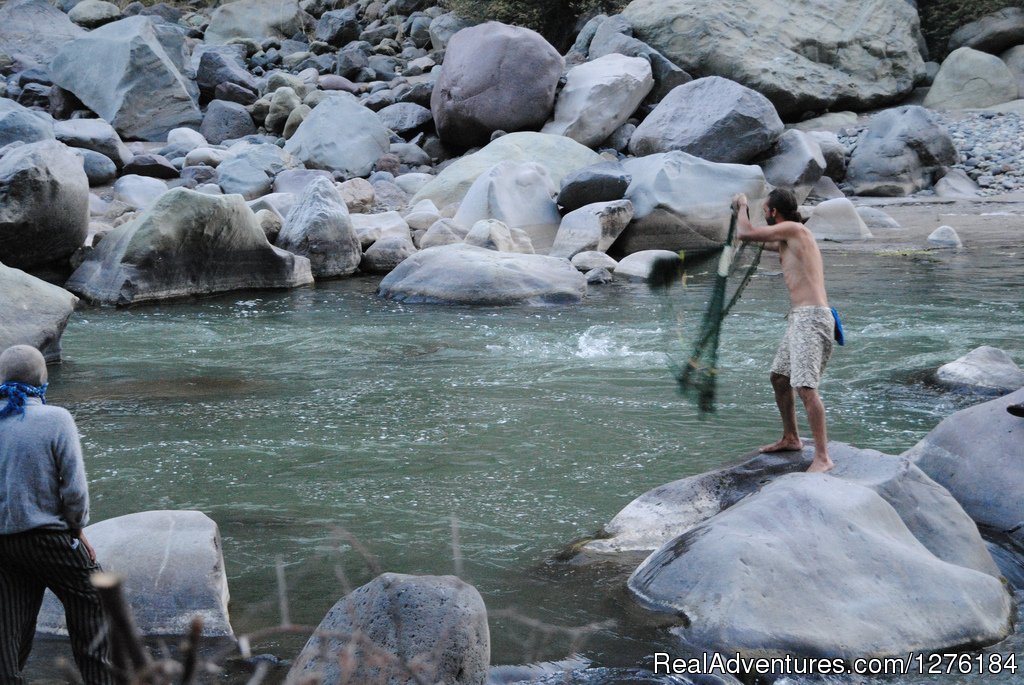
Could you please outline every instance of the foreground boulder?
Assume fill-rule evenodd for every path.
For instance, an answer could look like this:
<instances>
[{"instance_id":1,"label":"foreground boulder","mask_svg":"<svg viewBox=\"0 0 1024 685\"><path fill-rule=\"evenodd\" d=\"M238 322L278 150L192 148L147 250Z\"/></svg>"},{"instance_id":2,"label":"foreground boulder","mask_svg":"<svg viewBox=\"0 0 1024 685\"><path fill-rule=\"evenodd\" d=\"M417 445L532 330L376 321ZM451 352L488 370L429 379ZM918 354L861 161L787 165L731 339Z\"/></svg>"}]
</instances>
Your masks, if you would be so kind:
<instances>
[{"instance_id":1,"label":"foreground boulder","mask_svg":"<svg viewBox=\"0 0 1024 685\"><path fill-rule=\"evenodd\" d=\"M148 17L135 16L105 25L63 46L50 66L50 74L55 84L71 92L88 107L109 123L125 138L163 141L171 129L184 126L198 126L203 119L195 98L194 87L180 72L181 63L180 46Z\"/></svg>"},{"instance_id":2,"label":"foreground boulder","mask_svg":"<svg viewBox=\"0 0 1024 685\"><path fill-rule=\"evenodd\" d=\"M634 219L615 243L613 252L624 254L650 249L698 251L708 251L720 246L726 235L732 198L736 193L743 192L750 198L753 212L758 211L757 203L767 197L768 190L762 170L756 166L713 163L679 151L625 160L623 166L631 181L625 197L634 205Z\"/></svg>"},{"instance_id":3,"label":"foreground boulder","mask_svg":"<svg viewBox=\"0 0 1024 685\"><path fill-rule=\"evenodd\" d=\"M543 166L526 162L503 162L496 165L476 179L463 200L454 218L455 223L465 227L471 227L479 221L493 219L500 221L510 229L520 229L528 235L535 251L545 254L554 242L561 218L553 198L557 189Z\"/></svg>"},{"instance_id":4,"label":"foreground boulder","mask_svg":"<svg viewBox=\"0 0 1024 685\"><path fill-rule=\"evenodd\" d=\"M566 260L541 255L509 253L463 244L451 244L422 250L404 261L381 281L378 294L389 299L418 303L501 305L525 304L561 304L579 302L586 293L586 278Z\"/></svg>"},{"instance_id":5,"label":"foreground boulder","mask_svg":"<svg viewBox=\"0 0 1024 685\"><path fill-rule=\"evenodd\" d=\"M61 358L61 336L79 299L67 291L24 272L0 264L0 291L4 294L0 301L0 350L19 344L26 344L38 348L49 363L59 362Z\"/></svg>"},{"instance_id":6,"label":"foreground boulder","mask_svg":"<svg viewBox=\"0 0 1024 685\"><path fill-rule=\"evenodd\" d=\"M813 459L813 446L806 446L803 451L754 455L739 464L675 481L655 488L637 498L617 514L604 528L600 536L579 548L584 554L603 555L642 552L646 554L691 530L760 490L766 484L786 474L803 472ZM943 561L998 577L999 572L974 524L951 494L939 486L906 458L886 455L874 450L864 450L843 443L829 442L829 451L837 466L828 475L874 490L898 512L904 524L924 547Z\"/></svg>"},{"instance_id":7,"label":"foreground boulder","mask_svg":"<svg viewBox=\"0 0 1024 685\"><path fill-rule=\"evenodd\" d=\"M939 384L955 389L992 394L1005 394L1024 387L1024 372L1004 350L989 346L981 346L954 361L940 367L936 373L936 379Z\"/></svg>"},{"instance_id":8,"label":"foreground boulder","mask_svg":"<svg viewBox=\"0 0 1024 685\"><path fill-rule=\"evenodd\" d=\"M11 267L26 269L62 262L84 243L88 230L89 183L81 159L69 148L53 139L19 146L0 158L0 261Z\"/></svg>"},{"instance_id":9,"label":"foreground boulder","mask_svg":"<svg viewBox=\"0 0 1024 685\"><path fill-rule=\"evenodd\" d=\"M903 454L933 479L947 489L978 524L997 531L1017 531L1024 521L1024 470L1021 466L1021 446L1024 442L1024 420L1006 413L1006 406L1024 402L1024 388L1000 398L959 411L945 419L916 445Z\"/></svg>"},{"instance_id":10,"label":"foreground boulder","mask_svg":"<svg viewBox=\"0 0 1024 685\"><path fill-rule=\"evenodd\" d=\"M431 96L431 109L437 130L442 139L457 146L469 147L486 143L493 132L499 130L509 132L540 128L552 112L556 90L564 65L564 59L543 37L530 29L508 26L495 21L458 31L449 41L442 66Z\"/></svg>"},{"instance_id":11,"label":"foreground boulder","mask_svg":"<svg viewBox=\"0 0 1024 685\"><path fill-rule=\"evenodd\" d=\"M846 179L856 195L905 196L932 185L937 172L944 166L951 166L959 162L959 154L949 133L936 120L933 114L920 106L905 106L882 111L871 118L865 131L861 135L847 167Z\"/></svg>"},{"instance_id":12,"label":"foreground boulder","mask_svg":"<svg viewBox=\"0 0 1024 685\"><path fill-rule=\"evenodd\" d=\"M203 635L209 637L234 637L228 614L229 593L218 525L199 511L147 511L113 518L88 526L85 531L105 571L122 576L125 595L140 633L145 636L176 636L189 634L192 620L197 616L203 619ZM37 624L38 631L45 634L67 635L63 607L48 590Z\"/></svg>"},{"instance_id":13,"label":"foreground boulder","mask_svg":"<svg viewBox=\"0 0 1024 685\"><path fill-rule=\"evenodd\" d=\"M352 225L344 200L332 181L323 177L315 177L304 190L296 204L287 215L276 241L278 247L308 258L315 278L328 278L350 275L358 269L362 255L361 243Z\"/></svg>"},{"instance_id":14,"label":"foreground boulder","mask_svg":"<svg viewBox=\"0 0 1024 685\"><path fill-rule=\"evenodd\" d=\"M210 294L238 289L289 288L313 283L309 260L270 245L254 214L239 195L212 196L177 187L166 193L140 217L117 228L105 237L90 256L70 277L67 288L91 301L102 304L132 305L136 303Z\"/></svg>"},{"instance_id":15,"label":"foreground boulder","mask_svg":"<svg viewBox=\"0 0 1024 685\"><path fill-rule=\"evenodd\" d=\"M602 162L603 158L592 150L569 138L542 133L520 132L500 137L477 152L458 159L420 189L411 200L410 205L426 199L432 200L439 209L462 201L473 182L481 175L503 161L534 162L544 167L555 184L560 184L563 178L573 171Z\"/></svg>"},{"instance_id":16,"label":"foreground boulder","mask_svg":"<svg viewBox=\"0 0 1024 685\"><path fill-rule=\"evenodd\" d=\"M689 72L726 77L767 96L784 117L796 116L810 110L866 109L897 101L909 93L925 68L920 51L920 30L916 7L904 0L771 0L759 3L755 12L745 3L706 3L699 0L635 0L623 12L637 36Z\"/></svg>"},{"instance_id":17,"label":"foreground boulder","mask_svg":"<svg viewBox=\"0 0 1024 685\"><path fill-rule=\"evenodd\" d=\"M415 663L419 682L440 683L455 685L482 685L486 682L490 657L490 640L486 608L477 590L454 576L419 576L385 573L346 596L328 612L288 672L287 682L304 682L311 678L326 685L342 683L396 683L409 681L409 668ZM341 668L343 663L351 664L351 670Z\"/></svg>"},{"instance_id":18,"label":"foreground boulder","mask_svg":"<svg viewBox=\"0 0 1024 685\"><path fill-rule=\"evenodd\" d=\"M808 656L852 658L979 647L999 642L1012 631L1013 599L996 575L949 562L923 544L914 528L918 516L936 514L906 497L906 511L894 507L872 487L831 475L799 473L781 476L745 499L665 544L644 561L627 582L632 595L647 608L682 617L681 624L670 631L697 649L756 657ZM927 483L918 491L941 490ZM942 529L924 532L941 538Z\"/></svg>"},{"instance_id":19,"label":"foreground boulder","mask_svg":"<svg viewBox=\"0 0 1024 685\"><path fill-rule=\"evenodd\" d=\"M783 132L783 124L771 102L758 92L722 77L708 77L695 80L672 90L637 128L629 141L629 152L638 156L679 150L713 162L746 163L769 148Z\"/></svg>"}]
</instances>

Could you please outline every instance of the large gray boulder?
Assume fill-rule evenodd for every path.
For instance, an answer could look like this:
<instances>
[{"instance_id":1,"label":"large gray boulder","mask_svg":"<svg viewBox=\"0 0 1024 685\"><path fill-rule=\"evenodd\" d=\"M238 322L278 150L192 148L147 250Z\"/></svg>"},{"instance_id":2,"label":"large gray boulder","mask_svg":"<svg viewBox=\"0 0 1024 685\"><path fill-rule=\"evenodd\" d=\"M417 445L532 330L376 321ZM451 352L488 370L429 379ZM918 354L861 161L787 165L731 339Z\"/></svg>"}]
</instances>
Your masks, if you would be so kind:
<instances>
[{"instance_id":1,"label":"large gray boulder","mask_svg":"<svg viewBox=\"0 0 1024 685\"><path fill-rule=\"evenodd\" d=\"M1024 43L1011 48L1000 55L1001 60L1005 63L1016 80L1018 84L1018 93L1019 97L1024 97Z\"/></svg>"},{"instance_id":2,"label":"large gray boulder","mask_svg":"<svg viewBox=\"0 0 1024 685\"><path fill-rule=\"evenodd\" d=\"M217 183L225 193L238 193L250 201L271 192L274 179L278 173L300 166L299 162L286 151L273 144L240 142L230 147L224 159L217 167Z\"/></svg>"},{"instance_id":3,"label":"large gray boulder","mask_svg":"<svg viewBox=\"0 0 1024 685\"><path fill-rule=\"evenodd\" d=\"M616 54L611 54L572 68L568 73L566 83L556 99L553 119L543 127L542 132L569 137L589 147L594 147L607 139L612 132L627 121L654 86L650 62L644 59Z\"/></svg>"},{"instance_id":4,"label":"large gray boulder","mask_svg":"<svg viewBox=\"0 0 1024 685\"><path fill-rule=\"evenodd\" d=\"M234 38L248 38L260 42L266 38L290 39L311 23L311 19L296 0L238 0L220 5L210 16L210 22L204 34L204 40L211 44L223 44Z\"/></svg>"},{"instance_id":5,"label":"large gray boulder","mask_svg":"<svg viewBox=\"0 0 1024 685\"><path fill-rule=\"evenodd\" d=\"M997 56L967 47L962 47L952 52L943 62L923 102L924 107L937 110L944 110L988 107L1018 99L1019 91L1016 78L1004 61Z\"/></svg>"},{"instance_id":6,"label":"large gray boulder","mask_svg":"<svg viewBox=\"0 0 1024 685\"><path fill-rule=\"evenodd\" d=\"M140 217L117 228L105 237L91 254L71 276L65 287L95 303L121 305L211 294L239 289L290 288L313 283L309 260L270 245L254 214L239 195L214 196L176 187L166 193Z\"/></svg>"},{"instance_id":7,"label":"large gray boulder","mask_svg":"<svg viewBox=\"0 0 1024 685\"><path fill-rule=\"evenodd\" d=\"M471 227L480 220L495 219L502 222L510 229L520 229L529 236L535 251L545 254L554 241L561 218L554 200L557 189L543 166L533 162L500 162L477 178L468 191L453 219L460 226Z\"/></svg>"},{"instance_id":8,"label":"large gray boulder","mask_svg":"<svg viewBox=\"0 0 1024 685\"><path fill-rule=\"evenodd\" d=\"M611 54L620 54L625 56L641 58L650 63L654 82L649 101L655 103L660 101L674 88L692 80L691 76L653 47L634 37L632 27L622 14L608 17L600 15L592 20L597 23L586 51L589 60L596 60ZM582 32L577 39L586 42L586 32Z\"/></svg>"},{"instance_id":9,"label":"large gray boulder","mask_svg":"<svg viewBox=\"0 0 1024 685\"><path fill-rule=\"evenodd\" d=\"M977 524L999 531L1009 532L1018 529L1024 521L1024 470L1020 461L1021 447L1024 442L1024 421L1006 412L1007 406L1024 402L1024 388L1004 396L957 412L945 419L917 444L904 454L933 479L948 490Z\"/></svg>"},{"instance_id":10,"label":"large gray boulder","mask_svg":"<svg viewBox=\"0 0 1024 685\"><path fill-rule=\"evenodd\" d=\"M80 157L62 143L52 140L18 146L0 158L0 261L13 268L29 269L65 260L84 243L88 231L89 205L89 183Z\"/></svg>"},{"instance_id":11,"label":"large gray boulder","mask_svg":"<svg viewBox=\"0 0 1024 685\"><path fill-rule=\"evenodd\" d=\"M323 177L316 177L306 187L284 221L276 242L277 246L290 252L307 257L310 261L312 272L315 278L328 278L350 275L358 269L362 255L360 241L354 229L344 200L332 181Z\"/></svg>"},{"instance_id":12,"label":"large gray boulder","mask_svg":"<svg viewBox=\"0 0 1024 685\"><path fill-rule=\"evenodd\" d=\"M714 163L680 151L626 159L622 165L631 180L626 197L634 205L634 219L615 243L615 249L623 254L653 249L696 251L708 251L720 246L727 232L732 196L743 191L752 201L752 213L758 210L758 203L767 197L768 189L762 170L758 166Z\"/></svg>"},{"instance_id":13,"label":"large gray boulder","mask_svg":"<svg viewBox=\"0 0 1024 685\"><path fill-rule=\"evenodd\" d=\"M0 300L0 350L19 344L28 344L40 350L48 363L60 362L61 348L60 340L67 323L78 301L70 292L21 271L0 264L0 292L5 293Z\"/></svg>"},{"instance_id":14,"label":"large gray boulder","mask_svg":"<svg viewBox=\"0 0 1024 685\"><path fill-rule=\"evenodd\" d=\"M389 299L418 303L505 305L534 304L562 304L580 302L586 293L586 279L566 260L542 255L509 253L463 244L451 244L422 250L404 261L381 281L378 294Z\"/></svg>"},{"instance_id":15,"label":"large gray boulder","mask_svg":"<svg viewBox=\"0 0 1024 685\"><path fill-rule=\"evenodd\" d=\"M1024 387L1024 372L1006 351L990 346L980 346L954 361L941 366L936 372L936 381L941 385L959 390L990 394L1006 394Z\"/></svg>"},{"instance_id":16,"label":"large gray boulder","mask_svg":"<svg viewBox=\"0 0 1024 685\"><path fill-rule=\"evenodd\" d=\"M606 252L620 235L633 218L633 205L628 199L616 201L590 204L569 213L562 219L553 245L548 254L555 257L571 259L578 253L590 251Z\"/></svg>"},{"instance_id":17,"label":"large gray boulder","mask_svg":"<svg viewBox=\"0 0 1024 685\"><path fill-rule=\"evenodd\" d=\"M800 130L790 129L784 132L766 154L767 158L760 163L764 171L766 181L773 186L793 188L797 194L798 201L804 201L811 189L821 179L826 167L826 162L820 146L812 136Z\"/></svg>"},{"instance_id":18,"label":"large gray boulder","mask_svg":"<svg viewBox=\"0 0 1024 685\"><path fill-rule=\"evenodd\" d=\"M135 16L105 25L63 46L50 65L50 74L55 84L71 92L88 107L109 123L125 138L164 141L169 131L178 127L199 125L202 117L194 95L194 86L182 73L182 55L175 48L173 36L156 27L149 17Z\"/></svg>"},{"instance_id":19,"label":"large gray boulder","mask_svg":"<svg viewBox=\"0 0 1024 685\"><path fill-rule=\"evenodd\" d=\"M442 66L431 96L431 109L438 133L444 141L458 146L469 147L486 143L495 130L510 132L540 128L548 118L553 108L556 90L564 65L564 59L544 38L530 29L508 26L495 21L460 30L449 41Z\"/></svg>"},{"instance_id":20,"label":"large gray boulder","mask_svg":"<svg viewBox=\"0 0 1024 685\"><path fill-rule=\"evenodd\" d=\"M375 162L390 150L390 141L387 129L375 113L362 105L357 98L348 93L336 92L323 99L303 121L285 145L285 150L304 163L305 167L340 172L348 176L369 176Z\"/></svg>"},{"instance_id":21,"label":"large gray boulder","mask_svg":"<svg viewBox=\"0 0 1024 685\"><path fill-rule=\"evenodd\" d=\"M959 162L959 154L949 133L928 110L918 106L906 106L885 110L873 116L858 141L847 168L846 179L856 195L903 196L931 186L937 171L946 166L951 166Z\"/></svg>"},{"instance_id":22,"label":"large gray boulder","mask_svg":"<svg viewBox=\"0 0 1024 685\"><path fill-rule=\"evenodd\" d=\"M104 571L122 576L125 596L139 630L145 636L183 636L189 633L192 620L197 616L203 619L203 635L209 637L233 637L228 611L229 592L218 525L201 511L179 511L145 511L105 520L86 527L85 532ZM37 630L44 634L67 635L63 609L57 599L48 590L38 621Z\"/></svg>"},{"instance_id":23,"label":"large gray boulder","mask_svg":"<svg viewBox=\"0 0 1024 685\"><path fill-rule=\"evenodd\" d=\"M966 47L989 53L997 54L1011 47L1024 44L1024 8L1018 6L1003 8L958 28L949 38L948 49L953 52L962 47Z\"/></svg>"},{"instance_id":24,"label":"large gray boulder","mask_svg":"<svg viewBox=\"0 0 1024 685\"><path fill-rule=\"evenodd\" d=\"M610 555L648 553L691 530L760 490L767 484L786 474L804 471L813 459L813 446L807 446L800 452L766 454L755 453L740 463L659 486L638 497L625 507L605 526L600 535L579 548L585 555L600 559ZM940 487L907 459L851 446L844 443L829 442L829 450L837 465L828 475L874 490L894 508L920 543L939 559L997 577L999 572L974 524L950 493Z\"/></svg>"},{"instance_id":25,"label":"large gray boulder","mask_svg":"<svg viewBox=\"0 0 1024 685\"><path fill-rule=\"evenodd\" d=\"M15 142L32 143L55 138L53 122L46 117L23 106L12 100L0 97L0 148Z\"/></svg>"},{"instance_id":26,"label":"large gray boulder","mask_svg":"<svg viewBox=\"0 0 1024 685\"><path fill-rule=\"evenodd\" d=\"M911 91L925 67L920 52L919 18L914 4L902 0L767 0L758 4L755 12L745 3L708 3L697 0L635 0L623 11L637 37L658 50L682 68L692 73L721 76L738 82L766 96L783 116L792 117L810 110L867 109L900 100Z\"/></svg>"},{"instance_id":27,"label":"large gray boulder","mask_svg":"<svg viewBox=\"0 0 1024 685\"><path fill-rule=\"evenodd\" d=\"M771 102L761 94L728 79L715 76L698 79L673 89L637 128L630 140L629 149L632 154L639 156L678 150L715 162L746 163L769 148L784 131L783 124Z\"/></svg>"},{"instance_id":28,"label":"large gray boulder","mask_svg":"<svg viewBox=\"0 0 1024 685\"><path fill-rule=\"evenodd\" d=\"M439 208L461 202L470 187L479 176L503 161L532 162L543 166L554 183L560 184L563 178L573 171L605 161L599 154L569 138L541 133L519 132L500 137L477 152L460 158L448 166L432 180L422 187L410 200L410 205L429 198Z\"/></svg>"},{"instance_id":29,"label":"large gray boulder","mask_svg":"<svg viewBox=\"0 0 1024 685\"><path fill-rule=\"evenodd\" d=\"M404 683L411 680L409 668L416 668L418 682L454 685L485 685L490 658L490 639L486 608L477 590L454 576L419 576L385 573L341 599L326 615L299 655L288 674L287 682L305 682L312 679L325 685L339 685L343 682L358 683ZM352 664L351 670L343 669L345 663Z\"/></svg>"},{"instance_id":30,"label":"large gray boulder","mask_svg":"<svg viewBox=\"0 0 1024 685\"><path fill-rule=\"evenodd\" d=\"M942 558L917 537L912 520L924 510L906 494L907 512L893 506L872 487L829 474L785 474L736 504L660 547L632 575L627 583L634 598L651 610L682 617L673 633L697 649L753 657L813 656L849 659L991 645L1002 640L1012 631L1013 600L996 573L979 571ZM950 498L951 508L967 519ZM942 493L934 483L927 487Z\"/></svg>"},{"instance_id":31,"label":"large gray boulder","mask_svg":"<svg viewBox=\"0 0 1024 685\"><path fill-rule=\"evenodd\" d=\"M66 14L45 0L10 0L0 6L0 51L10 56L21 68L46 67L64 44L86 34L86 31L72 22Z\"/></svg>"},{"instance_id":32,"label":"large gray boulder","mask_svg":"<svg viewBox=\"0 0 1024 685\"><path fill-rule=\"evenodd\" d=\"M115 129L108 123L101 119L73 119L64 121L58 121L53 124L53 131L59 141L71 147L86 149L102 154L114 162L119 171L131 161L133 155L123 142Z\"/></svg>"}]
</instances>

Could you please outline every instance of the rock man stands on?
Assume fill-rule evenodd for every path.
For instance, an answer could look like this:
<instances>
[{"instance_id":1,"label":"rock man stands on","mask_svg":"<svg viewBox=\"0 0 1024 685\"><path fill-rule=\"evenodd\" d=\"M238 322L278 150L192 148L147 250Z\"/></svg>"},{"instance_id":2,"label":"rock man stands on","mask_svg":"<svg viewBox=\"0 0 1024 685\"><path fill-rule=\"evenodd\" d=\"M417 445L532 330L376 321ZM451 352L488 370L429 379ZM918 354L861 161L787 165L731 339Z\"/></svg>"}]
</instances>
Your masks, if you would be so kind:
<instances>
[{"instance_id":1,"label":"rock man stands on","mask_svg":"<svg viewBox=\"0 0 1024 685\"><path fill-rule=\"evenodd\" d=\"M830 470L834 466L828 454L825 409L817 391L820 380L832 352L835 323L825 290L822 258L814 236L802 222L794 194L788 190L779 188L770 193L764 206L764 216L769 225L755 228L749 220L746 195L740 194L734 197L734 206L738 211L738 236L741 240L765 243L766 249L779 252L785 284L789 291L791 302L788 327L772 364L770 377L783 426L783 435L777 442L760 448L761 453L803 449L803 444L798 433L795 406L794 389L803 402L814 440L815 455L808 471L821 472Z\"/></svg>"},{"instance_id":2,"label":"rock man stands on","mask_svg":"<svg viewBox=\"0 0 1024 685\"><path fill-rule=\"evenodd\" d=\"M32 346L16 345L0 354L0 547L0 684L25 683L21 674L29 655L44 591L49 588L63 604L74 657L86 685L109 685L112 681L104 620L98 595L90 580L91 574L99 570L94 551L81 530L88 522L89 497L79 437L72 415L63 408L45 405L47 370L43 355Z\"/></svg>"}]
</instances>

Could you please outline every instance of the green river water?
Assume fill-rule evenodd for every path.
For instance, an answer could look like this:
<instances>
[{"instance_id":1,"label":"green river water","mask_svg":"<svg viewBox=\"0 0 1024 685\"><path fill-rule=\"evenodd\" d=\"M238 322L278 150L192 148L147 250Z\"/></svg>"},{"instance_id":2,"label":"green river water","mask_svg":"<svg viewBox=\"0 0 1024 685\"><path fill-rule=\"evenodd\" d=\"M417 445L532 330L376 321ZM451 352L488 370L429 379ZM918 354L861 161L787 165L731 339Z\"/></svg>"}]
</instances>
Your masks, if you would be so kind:
<instances>
[{"instance_id":1,"label":"green river water","mask_svg":"<svg viewBox=\"0 0 1024 685\"><path fill-rule=\"evenodd\" d=\"M569 541L597 530L630 500L656 485L718 467L777 437L778 422L766 370L785 325L786 295L775 257L768 257L723 329L718 413L704 420L677 393L664 353L682 351L695 333L711 282L705 266L692 269L689 286L672 294L681 322L642 284L619 283L593 288L577 306L488 308L401 305L376 297L377 278L360 277L287 292L245 292L193 302L129 309L83 309L72 318L64 337L65 364L52 373L49 400L73 411L83 436L95 521L149 509L197 509L215 519L222 532L234 627L238 635L273 626L280 620L274 564L284 564L291 621L314 626L350 586L366 583L380 570L420 574L460 573L479 589L491 613L493 664L560 658L575 648L605 667L649 666L652 651L673 648L666 630L647 624L627 599L621 573L568 567L546 561ZM895 454L908 449L948 414L979 400L930 387L927 373L982 344L1002 347L1024 363L1024 261L1013 247L888 256L832 247L824 251L830 300L843 312L848 344L836 351L822 387L832 439ZM509 612L565 628L613 620L580 645L561 632L537 633ZM253 650L292 659L305 637L281 634L258 641ZM905 682L1024 682L1018 677L939 677ZM374 559L369 561L344 539L353 535ZM1016 636L995 650L1022 652ZM457 527L458 555L453 554L453 519Z\"/></svg>"}]
</instances>

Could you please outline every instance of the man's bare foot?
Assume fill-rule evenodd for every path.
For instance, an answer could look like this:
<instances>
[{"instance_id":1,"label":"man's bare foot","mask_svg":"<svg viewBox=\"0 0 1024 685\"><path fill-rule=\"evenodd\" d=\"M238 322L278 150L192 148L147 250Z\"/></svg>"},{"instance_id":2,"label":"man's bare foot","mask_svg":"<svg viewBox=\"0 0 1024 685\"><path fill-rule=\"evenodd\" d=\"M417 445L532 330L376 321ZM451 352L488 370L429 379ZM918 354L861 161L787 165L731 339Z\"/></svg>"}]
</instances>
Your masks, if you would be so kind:
<instances>
[{"instance_id":1,"label":"man's bare foot","mask_svg":"<svg viewBox=\"0 0 1024 685\"><path fill-rule=\"evenodd\" d=\"M758 452L765 453L769 453L785 451L797 451L803 449L803 442L798 438L794 440L787 438L783 438L776 442L768 445L761 446Z\"/></svg>"},{"instance_id":2,"label":"man's bare foot","mask_svg":"<svg viewBox=\"0 0 1024 685\"><path fill-rule=\"evenodd\" d=\"M826 454L822 459L816 456L807 470L808 473L823 473L831 470L834 466L834 464Z\"/></svg>"}]
</instances>

